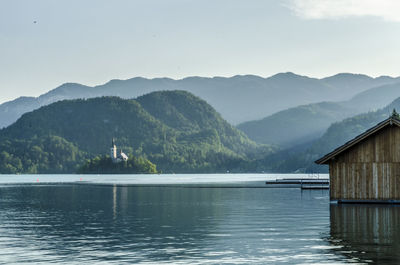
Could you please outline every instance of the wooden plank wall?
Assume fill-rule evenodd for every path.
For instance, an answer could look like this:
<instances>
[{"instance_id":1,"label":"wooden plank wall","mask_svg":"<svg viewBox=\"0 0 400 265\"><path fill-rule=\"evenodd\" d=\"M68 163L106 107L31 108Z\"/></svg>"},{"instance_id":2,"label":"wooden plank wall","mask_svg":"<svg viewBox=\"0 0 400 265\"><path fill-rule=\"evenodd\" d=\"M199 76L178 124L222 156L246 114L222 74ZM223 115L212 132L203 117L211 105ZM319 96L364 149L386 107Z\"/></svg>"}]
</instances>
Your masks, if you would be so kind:
<instances>
[{"instance_id":1,"label":"wooden plank wall","mask_svg":"<svg viewBox=\"0 0 400 265\"><path fill-rule=\"evenodd\" d=\"M353 200L361 200L365 199L372 200L400 200L400 128L396 126L390 126L385 128L337 156L330 164L330 196L332 200L344 199Z\"/></svg>"}]
</instances>

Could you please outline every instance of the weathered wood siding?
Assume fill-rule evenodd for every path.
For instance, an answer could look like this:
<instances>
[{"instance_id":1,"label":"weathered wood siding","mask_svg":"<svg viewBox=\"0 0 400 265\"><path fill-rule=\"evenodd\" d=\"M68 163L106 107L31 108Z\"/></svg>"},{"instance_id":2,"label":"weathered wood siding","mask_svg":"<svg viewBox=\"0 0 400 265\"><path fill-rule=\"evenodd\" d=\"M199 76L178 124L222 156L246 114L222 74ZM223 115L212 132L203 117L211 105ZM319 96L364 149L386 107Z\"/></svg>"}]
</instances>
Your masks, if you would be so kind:
<instances>
[{"instance_id":1,"label":"weathered wood siding","mask_svg":"<svg viewBox=\"0 0 400 265\"><path fill-rule=\"evenodd\" d=\"M330 194L331 200L337 200L341 199L352 200L400 200L400 128L396 126L388 126L375 134L370 136L349 149L340 154L330 162Z\"/></svg>"}]
</instances>

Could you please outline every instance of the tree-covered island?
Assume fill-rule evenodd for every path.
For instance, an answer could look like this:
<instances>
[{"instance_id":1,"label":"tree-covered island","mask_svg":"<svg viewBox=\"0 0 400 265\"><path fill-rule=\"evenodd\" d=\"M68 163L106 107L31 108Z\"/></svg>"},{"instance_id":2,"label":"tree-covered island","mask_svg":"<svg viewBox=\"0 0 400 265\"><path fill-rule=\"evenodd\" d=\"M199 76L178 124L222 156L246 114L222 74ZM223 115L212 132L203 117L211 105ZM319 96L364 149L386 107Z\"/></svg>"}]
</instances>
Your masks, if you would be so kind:
<instances>
[{"instance_id":1,"label":"tree-covered island","mask_svg":"<svg viewBox=\"0 0 400 265\"><path fill-rule=\"evenodd\" d=\"M148 160L142 157L129 156L127 160L114 163L110 156L106 155L107 156L97 156L92 159L88 159L84 165L78 170L78 173L83 174L154 174L158 173L156 167L157 166Z\"/></svg>"}]
</instances>

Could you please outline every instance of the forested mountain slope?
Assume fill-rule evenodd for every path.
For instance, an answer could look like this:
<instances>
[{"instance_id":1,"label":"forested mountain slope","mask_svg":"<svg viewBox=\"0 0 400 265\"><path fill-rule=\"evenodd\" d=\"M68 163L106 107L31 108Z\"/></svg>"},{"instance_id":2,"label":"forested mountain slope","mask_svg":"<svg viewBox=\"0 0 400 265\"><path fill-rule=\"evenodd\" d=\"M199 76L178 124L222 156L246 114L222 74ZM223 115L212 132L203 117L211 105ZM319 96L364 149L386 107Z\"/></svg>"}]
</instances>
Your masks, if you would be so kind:
<instances>
[{"instance_id":1,"label":"forested mountain slope","mask_svg":"<svg viewBox=\"0 0 400 265\"><path fill-rule=\"evenodd\" d=\"M269 152L273 149L266 146L260 147L250 140L244 134L228 123L209 105L199 98L185 91L164 91L151 93L134 100L128 100L115 97L106 97L83 100L72 100L60 101L23 115L17 122L0 131L0 139L2 154L0 158L0 173L37 172L73 172L84 159L103 154L108 154L112 137L116 138L118 145L127 153L145 157L157 165L157 169L166 172L224 172L228 170L240 170L240 165L260 152ZM47 140L55 142L53 145L39 144Z\"/></svg>"},{"instance_id":2,"label":"forested mountain slope","mask_svg":"<svg viewBox=\"0 0 400 265\"><path fill-rule=\"evenodd\" d=\"M327 172L327 166L316 165L314 161L350 140L389 117L391 114L393 109L400 109L400 98L397 99L384 108L378 110L357 115L332 124L320 138L296 151L282 151L269 156L264 160L261 163L267 167L272 171L285 172L293 172L297 171L306 172Z\"/></svg>"}]
</instances>

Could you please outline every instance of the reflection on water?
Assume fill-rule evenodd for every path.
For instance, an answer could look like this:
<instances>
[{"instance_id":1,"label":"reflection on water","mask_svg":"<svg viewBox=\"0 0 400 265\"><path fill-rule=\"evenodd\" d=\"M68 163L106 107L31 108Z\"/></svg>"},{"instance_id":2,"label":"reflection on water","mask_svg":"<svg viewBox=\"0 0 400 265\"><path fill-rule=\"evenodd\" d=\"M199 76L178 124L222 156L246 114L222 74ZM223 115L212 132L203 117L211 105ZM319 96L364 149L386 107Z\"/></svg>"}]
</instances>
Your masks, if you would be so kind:
<instances>
[{"instance_id":1,"label":"reflection on water","mask_svg":"<svg viewBox=\"0 0 400 265\"><path fill-rule=\"evenodd\" d=\"M213 225L214 220L218 220L218 215L223 213L214 211L216 207L210 207L209 203L218 203L218 193L203 189L184 190L180 192L171 192L157 188L134 189L126 187L92 187L78 185L56 187L44 186L1 189L1 198L2 212L0 216L1 228L0 253L14 261L21 262L28 256L32 262L47 261L74 261L76 256L85 260L128 260L132 262L144 261L149 257L153 260L169 260L172 256L189 255L184 251L191 245L198 245L195 249L200 247L206 234L202 229ZM21 257L15 257L8 255L15 251L20 252ZM13 243L9 245L10 238Z\"/></svg>"},{"instance_id":2,"label":"reflection on water","mask_svg":"<svg viewBox=\"0 0 400 265\"><path fill-rule=\"evenodd\" d=\"M0 262L9 263L18 263L26 261L46 264L50 262L70 264L105 263L147 263L158 264L162 263L203 264L215 263L224 264L294 264L346 263L353 261L353 256L332 250L336 241L344 242L346 236L342 234L332 234L332 240L325 240L329 237L329 200L327 191L308 191L302 192L298 189L210 188L100 186L88 185L42 185L4 186L0 188Z\"/></svg>"},{"instance_id":3,"label":"reflection on water","mask_svg":"<svg viewBox=\"0 0 400 265\"><path fill-rule=\"evenodd\" d=\"M400 264L400 207L395 205L370 205L341 204L330 206L330 211L331 229L329 241L339 248L333 248L333 252L340 253L346 256L351 260L367 263L392 264Z\"/></svg>"}]
</instances>

